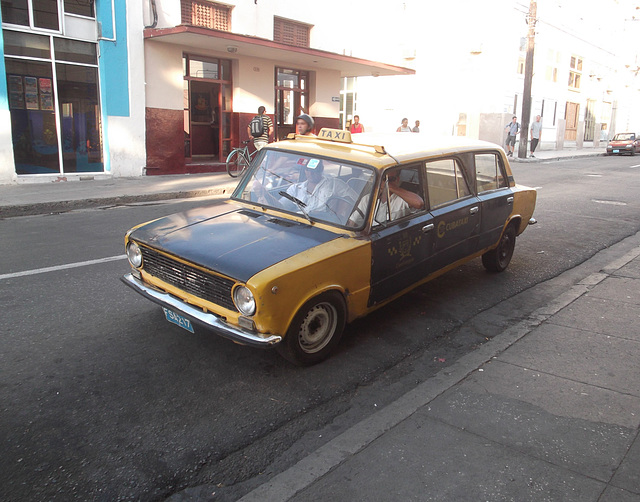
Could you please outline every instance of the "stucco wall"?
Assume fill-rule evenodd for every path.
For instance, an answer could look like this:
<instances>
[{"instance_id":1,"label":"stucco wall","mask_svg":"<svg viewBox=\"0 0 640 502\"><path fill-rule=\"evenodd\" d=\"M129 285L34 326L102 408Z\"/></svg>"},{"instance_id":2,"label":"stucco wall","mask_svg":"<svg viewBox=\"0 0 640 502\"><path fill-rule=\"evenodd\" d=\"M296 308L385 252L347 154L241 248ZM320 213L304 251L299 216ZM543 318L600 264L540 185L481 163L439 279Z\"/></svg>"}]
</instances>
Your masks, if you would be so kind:
<instances>
[{"instance_id":1,"label":"stucco wall","mask_svg":"<svg viewBox=\"0 0 640 502\"><path fill-rule=\"evenodd\" d=\"M147 41L144 45L145 65L146 107L164 109L183 110L183 84L182 47L159 42Z\"/></svg>"}]
</instances>

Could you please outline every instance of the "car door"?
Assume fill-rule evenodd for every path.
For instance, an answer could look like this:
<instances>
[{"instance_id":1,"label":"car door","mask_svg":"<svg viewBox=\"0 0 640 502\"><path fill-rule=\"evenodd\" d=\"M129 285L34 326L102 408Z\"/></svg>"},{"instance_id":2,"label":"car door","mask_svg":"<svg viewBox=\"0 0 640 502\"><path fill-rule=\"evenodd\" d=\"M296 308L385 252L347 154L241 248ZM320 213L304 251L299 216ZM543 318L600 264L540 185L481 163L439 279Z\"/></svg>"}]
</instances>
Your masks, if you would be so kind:
<instances>
[{"instance_id":1,"label":"car door","mask_svg":"<svg viewBox=\"0 0 640 502\"><path fill-rule=\"evenodd\" d=\"M476 189L481 205L482 220L480 228L479 247L481 249L491 246L498 242L505 223L512 211L514 198L506 177L503 161L497 152L479 152L474 154L473 159L475 167Z\"/></svg>"},{"instance_id":2,"label":"car door","mask_svg":"<svg viewBox=\"0 0 640 502\"><path fill-rule=\"evenodd\" d=\"M482 212L482 208L479 200L472 192L469 187L469 182L465 176L461 158L452 157L425 162L425 166L429 204L435 228L433 255L431 265L433 270L437 270L468 256L478 250L478 241Z\"/></svg>"},{"instance_id":3,"label":"car door","mask_svg":"<svg viewBox=\"0 0 640 502\"><path fill-rule=\"evenodd\" d=\"M371 271L371 289L368 305L372 306L398 293L416 283L430 272L430 252L433 247L435 228L432 215L424 209L414 210L407 215L392 221L373 221L371 233L372 258ZM424 201L424 192L420 165L409 168L401 168L401 186L418 194ZM376 203L371 210L375 211Z\"/></svg>"}]
</instances>

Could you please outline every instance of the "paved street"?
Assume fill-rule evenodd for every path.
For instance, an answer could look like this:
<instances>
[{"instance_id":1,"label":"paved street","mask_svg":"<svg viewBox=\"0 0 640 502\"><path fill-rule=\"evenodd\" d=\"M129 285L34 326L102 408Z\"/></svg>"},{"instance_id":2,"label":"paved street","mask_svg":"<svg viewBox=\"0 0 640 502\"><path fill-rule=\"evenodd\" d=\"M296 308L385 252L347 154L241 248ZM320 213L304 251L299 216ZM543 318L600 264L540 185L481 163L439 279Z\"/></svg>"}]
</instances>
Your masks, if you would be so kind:
<instances>
[{"instance_id":1,"label":"paved street","mask_svg":"<svg viewBox=\"0 0 640 502\"><path fill-rule=\"evenodd\" d=\"M509 458L515 474L503 468L503 475L518 480L510 489L486 491L488 500L503 500L522 489L526 464L513 448L536 458L536 479L558 479L556 465L592 480L584 500L589 500L624 455L636 460L638 420L607 409L607 391L625 395L633 414L639 400L638 376L632 368L598 383L587 374L564 375L560 370L580 366L568 356L577 350L573 330L578 319L623 319L627 326L637 319L636 301L625 302L627 311L603 311L612 294L634 294L614 281L634 278L633 268L604 277L589 294L576 298L575 311L558 310L553 322L562 327L562 337L553 337L544 324L510 349L509 329L522 323L613 261L612 251L623 257L637 247L639 170L637 158L591 158L512 164L517 182L540 188L535 225L518 239L513 262L503 275L486 274L478 260L451 272L349 327L338 354L323 364L309 369L293 368L272 352L249 349L206 334L191 335L167 323L158 308L127 290L117 279L128 270L122 254L123 233L135 224L204 203L219 203L215 196L203 199L144 202L130 200L63 213L1 219L0 307L11 314L2 325L0 440L4 451L0 477L5 497L10 500L161 500L208 500L216 490L216 500L238 500L278 473L291 476L300 462L353 431L403 396L440 388L447 393L427 401L431 408L418 408L410 421L399 421L388 436L368 437L368 456L355 455L325 478L315 478L297 494L299 499L353 500L350 492L331 493L329 486L342 486L355 475L364 476L352 486L367 501L402 473L384 468L404 443L407 451L397 455L419 459L423 450L450 452L449 463L460 461L467 451L458 445L477 442L472 463L500 468L496 458ZM562 454L589 455L560 448L549 456L543 438L583 430L586 444L611 446L611 462L593 467ZM545 403L546 389L558 388L558 379L575 381L579 393L601 393L584 412L581 429L558 396ZM624 365L625 357L636 361L638 338L631 334L602 358ZM541 415L547 427L521 439L507 426L516 414L520 423ZM468 356L494 354L497 360L479 360L447 388L436 385L447 371L457 372ZM534 403L522 399L528 381L523 369L540 372ZM469 474L466 484L436 471L428 475L467 488L479 480ZM633 479L621 471L619 486L632 501ZM364 475L358 466L375 459L381 472ZM548 353L532 353L530 339L550 347ZM461 429L468 416L477 417L473 430ZM548 500L561 500L571 485ZM588 414L603 406L603 418ZM380 482L361 492L372 477ZM607 424L586 430L587 423Z\"/></svg>"}]
</instances>

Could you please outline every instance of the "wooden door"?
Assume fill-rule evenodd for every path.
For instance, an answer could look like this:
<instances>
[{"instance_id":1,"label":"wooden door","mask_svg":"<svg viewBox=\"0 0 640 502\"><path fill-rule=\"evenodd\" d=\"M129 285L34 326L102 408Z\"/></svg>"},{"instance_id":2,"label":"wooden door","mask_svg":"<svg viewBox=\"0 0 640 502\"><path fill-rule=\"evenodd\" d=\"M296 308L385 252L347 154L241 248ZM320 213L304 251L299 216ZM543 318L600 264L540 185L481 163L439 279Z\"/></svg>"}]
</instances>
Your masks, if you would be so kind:
<instances>
[{"instance_id":1,"label":"wooden door","mask_svg":"<svg viewBox=\"0 0 640 502\"><path fill-rule=\"evenodd\" d=\"M579 111L579 104L571 102L567 102L565 112L566 127L565 134L565 140L571 141L575 141L577 136L577 130Z\"/></svg>"}]
</instances>

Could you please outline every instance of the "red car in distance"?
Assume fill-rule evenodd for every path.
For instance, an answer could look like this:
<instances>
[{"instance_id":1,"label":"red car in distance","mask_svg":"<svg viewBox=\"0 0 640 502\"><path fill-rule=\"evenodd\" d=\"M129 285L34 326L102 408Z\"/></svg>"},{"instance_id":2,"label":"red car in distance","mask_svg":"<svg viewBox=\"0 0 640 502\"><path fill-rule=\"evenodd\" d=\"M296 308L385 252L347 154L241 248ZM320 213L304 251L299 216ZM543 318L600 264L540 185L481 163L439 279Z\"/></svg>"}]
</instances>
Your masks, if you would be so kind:
<instances>
[{"instance_id":1,"label":"red car in distance","mask_svg":"<svg viewBox=\"0 0 640 502\"><path fill-rule=\"evenodd\" d=\"M640 136L634 133L626 132L616 134L610 141L607 146L607 155L619 154L623 154L627 153L631 155L635 155L635 153L640 153Z\"/></svg>"}]
</instances>

